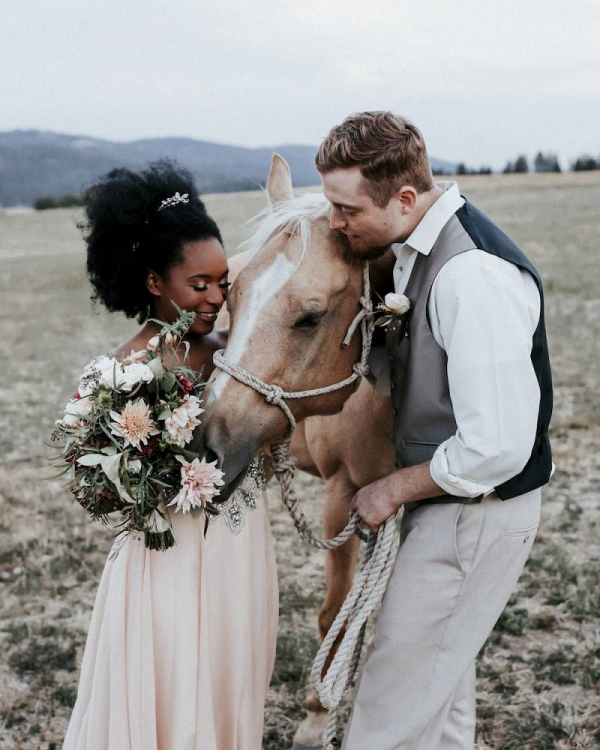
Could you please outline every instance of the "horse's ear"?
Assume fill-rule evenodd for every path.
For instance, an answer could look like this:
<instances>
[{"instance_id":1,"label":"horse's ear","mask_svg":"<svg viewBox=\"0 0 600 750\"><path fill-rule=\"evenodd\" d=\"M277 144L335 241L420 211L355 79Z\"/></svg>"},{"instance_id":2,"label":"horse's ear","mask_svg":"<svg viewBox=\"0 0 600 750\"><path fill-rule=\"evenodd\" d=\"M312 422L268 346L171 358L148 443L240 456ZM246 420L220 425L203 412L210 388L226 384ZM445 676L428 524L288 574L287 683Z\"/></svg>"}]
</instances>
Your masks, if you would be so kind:
<instances>
[{"instance_id":1,"label":"horse's ear","mask_svg":"<svg viewBox=\"0 0 600 750\"><path fill-rule=\"evenodd\" d=\"M283 201L288 200L293 198L293 194L291 174L289 166L283 157L273 151L270 171L268 176L266 192L271 205Z\"/></svg>"}]
</instances>

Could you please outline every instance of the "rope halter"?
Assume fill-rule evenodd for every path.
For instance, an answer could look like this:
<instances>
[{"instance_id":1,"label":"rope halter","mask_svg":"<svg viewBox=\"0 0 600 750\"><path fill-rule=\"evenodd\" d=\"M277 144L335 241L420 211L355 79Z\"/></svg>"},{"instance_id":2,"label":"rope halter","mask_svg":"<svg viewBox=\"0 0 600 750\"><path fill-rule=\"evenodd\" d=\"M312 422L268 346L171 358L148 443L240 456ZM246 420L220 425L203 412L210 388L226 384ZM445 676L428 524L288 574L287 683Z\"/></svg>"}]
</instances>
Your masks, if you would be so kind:
<instances>
[{"instance_id":1,"label":"rope halter","mask_svg":"<svg viewBox=\"0 0 600 750\"><path fill-rule=\"evenodd\" d=\"M324 387L300 391L287 392L277 385L264 382L245 369L227 361L224 349L216 351L213 356L213 361L216 367L264 396L267 403L280 407L286 416L290 424L290 432L295 429L296 421L286 401L293 399L298 399L327 394L341 389L359 380L369 372L368 359L371 347L374 326L373 317L373 307L370 295L369 265L367 261L363 265L363 293L359 300L361 307L351 323L342 344L343 349L348 347L356 330L360 324L362 336L361 356L360 361L355 363L352 368L352 374L346 378L334 384Z\"/></svg>"}]
</instances>

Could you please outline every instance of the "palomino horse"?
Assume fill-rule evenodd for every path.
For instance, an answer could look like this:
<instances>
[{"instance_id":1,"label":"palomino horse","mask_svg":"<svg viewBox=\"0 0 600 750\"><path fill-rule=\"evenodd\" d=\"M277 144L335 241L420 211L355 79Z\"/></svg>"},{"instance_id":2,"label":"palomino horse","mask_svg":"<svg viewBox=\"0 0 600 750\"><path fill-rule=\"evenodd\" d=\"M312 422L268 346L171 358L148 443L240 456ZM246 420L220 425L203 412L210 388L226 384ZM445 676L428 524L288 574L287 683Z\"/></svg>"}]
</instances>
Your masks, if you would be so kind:
<instances>
[{"instance_id":1,"label":"palomino horse","mask_svg":"<svg viewBox=\"0 0 600 750\"><path fill-rule=\"evenodd\" d=\"M285 391L298 391L327 386L347 378L358 359L361 345L359 328L346 349L340 346L358 309L362 290L362 265L350 254L345 237L329 229L329 206L321 195L308 193L294 199L289 166L275 154L266 188L270 205L249 242L248 263L240 270L228 298L230 329L225 360L245 369L264 382L280 386ZM353 385L329 393L287 402L298 424L293 436L291 453L298 458L298 468L326 479L324 528L327 539L336 535L348 522L350 501L358 489L395 470L391 438L391 407L389 397L382 396L364 379L356 389ZM259 393L220 371L207 387L203 435L204 451L218 458L226 480L221 495L226 498L258 449L283 437L290 427L282 409L268 403ZM318 618L322 638L327 633L351 585L359 542L355 536L339 548L327 553L327 593ZM306 704L308 715L295 736L296 748L319 748L327 716L315 694L310 694ZM376 276L377 264L372 264L371 277Z\"/></svg>"}]
</instances>

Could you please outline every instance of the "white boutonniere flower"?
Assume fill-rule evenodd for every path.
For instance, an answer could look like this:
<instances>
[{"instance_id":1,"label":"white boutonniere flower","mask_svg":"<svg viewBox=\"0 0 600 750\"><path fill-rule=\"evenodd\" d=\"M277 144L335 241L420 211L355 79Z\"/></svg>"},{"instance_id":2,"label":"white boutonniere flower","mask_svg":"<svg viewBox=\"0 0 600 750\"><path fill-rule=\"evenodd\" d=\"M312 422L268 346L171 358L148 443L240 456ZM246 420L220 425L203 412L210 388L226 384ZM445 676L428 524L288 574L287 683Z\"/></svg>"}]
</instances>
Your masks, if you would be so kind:
<instances>
[{"instance_id":1,"label":"white boutonniere flower","mask_svg":"<svg viewBox=\"0 0 600 750\"><path fill-rule=\"evenodd\" d=\"M377 308L382 314L375 321L375 325L380 326L386 326L393 322L395 319L399 319L407 313L411 305L410 300L405 295L401 295L394 293L387 293L384 299L384 302L379 304Z\"/></svg>"}]
</instances>

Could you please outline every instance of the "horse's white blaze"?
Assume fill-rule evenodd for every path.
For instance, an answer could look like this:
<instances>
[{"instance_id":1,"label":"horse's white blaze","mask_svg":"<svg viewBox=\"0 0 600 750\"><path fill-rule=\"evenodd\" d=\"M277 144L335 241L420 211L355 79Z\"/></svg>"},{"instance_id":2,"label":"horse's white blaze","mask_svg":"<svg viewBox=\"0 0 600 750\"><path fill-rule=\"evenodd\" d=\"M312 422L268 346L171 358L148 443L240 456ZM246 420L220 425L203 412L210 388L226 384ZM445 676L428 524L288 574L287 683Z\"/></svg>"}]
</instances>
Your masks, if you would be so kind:
<instances>
[{"instance_id":1,"label":"horse's white blaze","mask_svg":"<svg viewBox=\"0 0 600 750\"><path fill-rule=\"evenodd\" d=\"M247 307L243 311L243 318L236 322L234 335L229 339L227 347L227 358L232 365L239 363L245 351L252 333L256 326L263 308L291 278L296 268L296 264L292 262L282 253L278 253L273 263L252 280L249 292L250 297ZM210 385L206 403L209 404L221 397L231 376L221 371L214 379Z\"/></svg>"}]
</instances>

